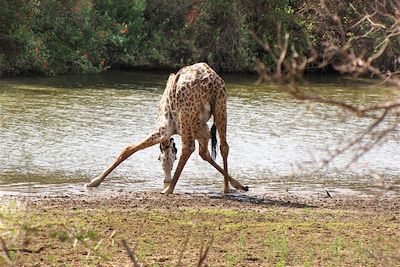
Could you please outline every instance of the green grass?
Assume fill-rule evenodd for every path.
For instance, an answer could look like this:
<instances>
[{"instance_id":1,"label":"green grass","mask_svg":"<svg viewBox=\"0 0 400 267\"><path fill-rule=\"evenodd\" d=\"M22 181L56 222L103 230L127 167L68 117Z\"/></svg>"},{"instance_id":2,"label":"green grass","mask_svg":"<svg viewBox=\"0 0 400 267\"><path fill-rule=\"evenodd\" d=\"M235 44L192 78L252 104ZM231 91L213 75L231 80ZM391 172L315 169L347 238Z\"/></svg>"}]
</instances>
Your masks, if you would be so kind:
<instances>
[{"instance_id":1,"label":"green grass","mask_svg":"<svg viewBox=\"0 0 400 267\"><path fill-rule=\"evenodd\" d=\"M209 266L236 266L240 265L283 266L291 265L312 266L395 266L400 264L399 254L400 230L398 221L391 220L390 214L352 210L343 210L308 208L282 208L272 207L258 211L208 207L192 208L173 208L163 209L156 207L143 209L122 207L111 203L100 206L86 206L72 200L70 203L45 205L39 203L27 205L26 203L16 201L0 204L0 235L4 240L10 252L10 256L15 265L31 266L37 264L41 265L74 266L95 266L100 264L104 266L116 266L129 264L129 260L120 240L125 239L135 251L139 261L150 266L173 266L177 263L179 254L183 249L182 266L192 266L198 261L201 245L214 238L206 261ZM6 265L5 258L0 258L0 265ZM187 238L188 241L185 250L182 245Z\"/></svg>"}]
</instances>

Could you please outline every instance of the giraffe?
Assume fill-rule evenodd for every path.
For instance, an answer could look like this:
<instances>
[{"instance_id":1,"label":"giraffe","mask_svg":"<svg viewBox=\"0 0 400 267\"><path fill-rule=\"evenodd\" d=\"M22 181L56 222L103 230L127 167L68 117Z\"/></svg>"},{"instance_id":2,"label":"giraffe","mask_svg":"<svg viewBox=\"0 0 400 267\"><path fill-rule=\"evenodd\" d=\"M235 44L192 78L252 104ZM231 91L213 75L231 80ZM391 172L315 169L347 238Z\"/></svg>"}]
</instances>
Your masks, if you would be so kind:
<instances>
[{"instance_id":1,"label":"giraffe","mask_svg":"<svg viewBox=\"0 0 400 267\"><path fill-rule=\"evenodd\" d=\"M210 164L224 176L224 193L230 192L229 183L236 189L248 191L248 187L231 177L228 172L228 159L229 147L226 140L227 122L227 95L224 80L210 67L205 63L196 63L196 64L184 67L175 74L170 74L158 108L157 127L152 134L139 143L127 146L109 167L100 175L85 185L87 187L96 187L122 162L133 154L156 144L160 143L161 155L159 159L162 161L164 172L164 181L168 184L161 193L167 194L173 193L176 184L187 161L195 149L195 139L199 144L199 156ZM208 142L212 136L213 156L215 153L216 139L216 131L218 132L220 143L220 150L223 160L223 169L218 165L210 154L208 148ZM182 142L181 152L175 172L171 180L171 170L176 157L176 147L172 135L180 134ZM207 124L213 114L214 124L210 130Z\"/></svg>"}]
</instances>

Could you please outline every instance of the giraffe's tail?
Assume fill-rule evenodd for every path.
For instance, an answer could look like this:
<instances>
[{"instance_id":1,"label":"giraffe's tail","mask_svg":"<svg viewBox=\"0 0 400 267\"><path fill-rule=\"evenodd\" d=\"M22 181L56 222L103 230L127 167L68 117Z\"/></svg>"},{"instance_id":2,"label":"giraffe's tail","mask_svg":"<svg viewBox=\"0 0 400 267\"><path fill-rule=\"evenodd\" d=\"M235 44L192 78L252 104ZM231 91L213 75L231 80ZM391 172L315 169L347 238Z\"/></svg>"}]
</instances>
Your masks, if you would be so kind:
<instances>
[{"instance_id":1,"label":"giraffe's tail","mask_svg":"<svg viewBox=\"0 0 400 267\"><path fill-rule=\"evenodd\" d=\"M216 99L214 98L212 98L210 102L211 112L213 116L213 124L210 130L211 138L211 153L212 159L214 159L215 161L217 154L217 133L216 120L215 107L216 103Z\"/></svg>"},{"instance_id":2,"label":"giraffe's tail","mask_svg":"<svg viewBox=\"0 0 400 267\"><path fill-rule=\"evenodd\" d=\"M217 129L215 123L215 121L211 128L210 133L211 131L211 154L213 159L215 160L217 155L217 149L216 151L217 141L217 135L216 137Z\"/></svg>"}]
</instances>

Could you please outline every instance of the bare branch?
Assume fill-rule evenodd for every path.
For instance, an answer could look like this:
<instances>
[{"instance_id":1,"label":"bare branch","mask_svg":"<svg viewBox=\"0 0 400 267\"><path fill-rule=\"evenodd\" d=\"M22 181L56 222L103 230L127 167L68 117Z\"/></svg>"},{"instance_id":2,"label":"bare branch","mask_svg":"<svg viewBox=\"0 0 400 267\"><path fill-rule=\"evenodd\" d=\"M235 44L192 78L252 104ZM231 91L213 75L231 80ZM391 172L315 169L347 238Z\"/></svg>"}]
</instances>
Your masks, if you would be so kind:
<instances>
[{"instance_id":1,"label":"bare branch","mask_svg":"<svg viewBox=\"0 0 400 267\"><path fill-rule=\"evenodd\" d=\"M9 253L9 251L3 239L0 236L0 248L2 252L3 257L10 266L13 266L13 263Z\"/></svg>"},{"instance_id":2,"label":"bare branch","mask_svg":"<svg viewBox=\"0 0 400 267\"><path fill-rule=\"evenodd\" d=\"M323 162L323 166L326 166L331 162L338 156L342 154L362 141L368 133L370 133L383 122L388 113L387 109L380 117L379 119L378 119L371 125L357 136L349 141L348 141L346 145L340 148L336 148L336 150L331 154L329 158L324 160ZM365 150L352 159L349 164L353 163L354 162L358 159L364 154L372 148L371 146L368 150Z\"/></svg>"},{"instance_id":3,"label":"bare branch","mask_svg":"<svg viewBox=\"0 0 400 267\"><path fill-rule=\"evenodd\" d=\"M200 250L200 256L199 260L197 264L197 267L203 266L202 265L204 262L212 245L214 238L213 236L208 243L204 250L203 249L203 243Z\"/></svg>"},{"instance_id":4,"label":"bare branch","mask_svg":"<svg viewBox=\"0 0 400 267\"><path fill-rule=\"evenodd\" d=\"M127 243L125 239L121 241L123 242L122 243L126 251L127 252L130 259L133 264L134 267L141 267L141 266L137 261L135 256L135 252L133 248L132 250Z\"/></svg>"},{"instance_id":5,"label":"bare branch","mask_svg":"<svg viewBox=\"0 0 400 267\"><path fill-rule=\"evenodd\" d=\"M181 262L183 257L183 254L186 249L188 243L192 230L192 228L190 228L187 233L185 240L183 241L183 245L181 250L179 254L178 261L176 265L176 267L177 267L181 266Z\"/></svg>"}]
</instances>

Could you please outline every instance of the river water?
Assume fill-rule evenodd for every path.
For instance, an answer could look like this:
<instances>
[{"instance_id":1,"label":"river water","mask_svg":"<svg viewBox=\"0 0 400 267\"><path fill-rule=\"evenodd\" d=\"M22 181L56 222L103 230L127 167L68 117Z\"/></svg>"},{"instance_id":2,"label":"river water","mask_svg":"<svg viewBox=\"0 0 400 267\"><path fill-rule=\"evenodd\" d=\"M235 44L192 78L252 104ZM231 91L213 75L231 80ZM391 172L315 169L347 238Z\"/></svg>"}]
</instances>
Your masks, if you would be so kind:
<instances>
[{"instance_id":1,"label":"river water","mask_svg":"<svg viewBox=\"0 0 400 267\"><path fill-rule=\"evenodd\" d=\"M154 129L158 104L169 73L129 72L109 72L104 74L4 79L0 81L0 194L84 194L83 184L101 173L114 159L126 145L138 142ZM246 75L226 75L225 79L229 90L228 111L228 142L230 146L230 173L257 194L280 191L315 192L331 191L366 192L373 190L379 182L376 178L376 174L390 181L396 178L400 172L398 165L400 161L399 145L395 135L389 140L373 149L355 164L348 165L352 157L351 152L337 158L326 168L319 168L321 161L329 156L329 152L345 139L351 137L367 125L368 121L355 118L342 119L335 108L318 104L306 103L294 100L274 84L255 85L256 76ZM161 164L157 159L159 154L158 145L135 154L116 169L95 191L101 194L110 194L115 191L162 190L163 176ZM373 103L386 98L388 89L379 90L364 80L349 80L327 76L313 79L305 85L325 96L340 98L355 103ZM199 157L196 151L189 160L176 187L176 192L220 192L223 186L223 177Z\"/></svg>"}]
</instances>

